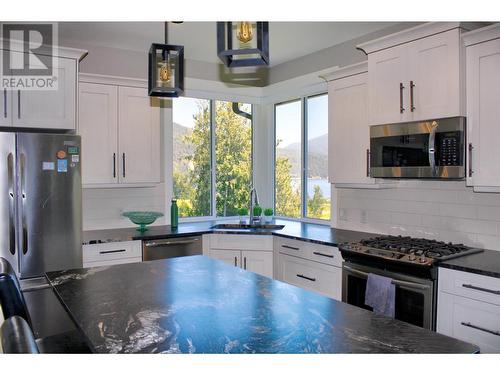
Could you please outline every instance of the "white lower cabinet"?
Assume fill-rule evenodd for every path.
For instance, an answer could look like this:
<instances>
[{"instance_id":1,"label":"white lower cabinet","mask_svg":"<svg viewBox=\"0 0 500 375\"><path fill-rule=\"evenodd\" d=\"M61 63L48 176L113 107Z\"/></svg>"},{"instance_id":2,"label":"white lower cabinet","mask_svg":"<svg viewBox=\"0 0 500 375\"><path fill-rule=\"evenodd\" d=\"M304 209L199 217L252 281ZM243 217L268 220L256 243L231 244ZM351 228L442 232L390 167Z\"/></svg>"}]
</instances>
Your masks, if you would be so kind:
<instances>
[{"instance_id":1,"label":"white lower cabinet","mask_svg":"<svg viewBox=\"0 0 500 375\"><path fill-rule=\"evenodd\" d=\"M439 277L438 307L437 316L437 332L480 346L481 353L500 353L500 279L448 269L439 268Z\"/></svg>"},{"instance_id":2,"label":"white lower cabinet","mask_svg":"<svg viewBox=\"0 0 500 375\"><path fill-rule=\"evenodd\" d=\"M215 234L203 236L204 244L204 255L208 256L234 266L271 278L273 277L273 236L247 235Z\"/></svg>"},{"instance_id":3,"label":"white lower cabinet","mask_svg":"<svg viewBox=\"0 0 500 375\"><path fill-rule=\"evenodd\" d=\"M113 242L98 244L83 245L83 267L85 268L89 267L104 266L119 264L138 262L142 262L142 241L137 240L135 241L129 241Z\"/></svg>"},{"instance_id":4,"label":"white lower cabinet","mask_svg":"<svg viewBox=\"0 0 500 375\"><path fill-rule=\"evenodd\" d=\"M326 296L341 301L342 281L342 259L338 248L331 246L320 245L314 243L283 238L275 238L275 277L279 280Z\"/></svg>"},{"instance_id":5,"label":"white lower cabinet","mask_svg":"<svg viewBox=\"0 0 500 375\"><path fill-rule=\"evenodd\" d=\"M324 295L337 300L341 300L341 294L342 272L341 268L327 265L287 255L279 254L279 270L280 280Z\"/></svg>"}]
</instances>

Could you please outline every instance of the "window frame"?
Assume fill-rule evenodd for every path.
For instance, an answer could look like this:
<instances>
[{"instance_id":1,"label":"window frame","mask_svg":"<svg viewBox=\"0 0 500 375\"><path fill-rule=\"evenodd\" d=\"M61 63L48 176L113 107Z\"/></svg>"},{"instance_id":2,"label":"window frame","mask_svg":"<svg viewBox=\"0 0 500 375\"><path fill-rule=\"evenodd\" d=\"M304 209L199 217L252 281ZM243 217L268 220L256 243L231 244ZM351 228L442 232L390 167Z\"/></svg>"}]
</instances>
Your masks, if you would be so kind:
<instances>
[{"instance_id":1,"label":"window frame","mask_svg":"<svg viewBox=\"0 0 500 375\"><path fill-rule=\"evenodd\" d=\"M252 103L246 103L242 101L236 101L214 98L207 98L190 96L186 96L187 98L194 99L209 100L210 118L210 140L211 150L210 154L211 158L210 164L211 180L211 196L210 207L211 215L207 216L179 217L179 222L183 222L185 223L203 221L233 219L238 218L238 216L217 216L216 209L216 189L217 185L216 176L216 157L215 153L216 149L216 139L215 135L216 129L216 101L235 103L233 102L249 104L251 107L252 118L251 123L251 154L250 158L251 170L251 186L255 180L254 160L255 142L255 105ZM173 121L174 102L172 102L172 123ZM173 190L173 174L174 170L172 168L172 192Z\"/></svg>"},{"instance_id":2,"label":"window frame","mask_svg":"<svg viewBox=\"0 0 500 375\"><path fill-rule=\"evenodd\" d=\"M330 211L330 219L320 219L309 217L307 215L307 173L308 169L307 154L308 148L307 141L308 137L307 104L307 99L325 95L328 96L328 91L322 91L320 92L303 95L290 99L273 103L273 168L273 207L276 218L285 219L289 219L304 222L322 224L328 223L332 220L333 210ZM301 188L301 206L300 210L301 214L300 218L277 215L276 212L276 162L277 158L276 137L276 107L280 105L295 102L300 100L301 106L301 176L300 180ZM332 202L332 189L330 185L330 205ZM330 149L329 151L328 157L330 157Z\"/></svg>"}]
</instances>

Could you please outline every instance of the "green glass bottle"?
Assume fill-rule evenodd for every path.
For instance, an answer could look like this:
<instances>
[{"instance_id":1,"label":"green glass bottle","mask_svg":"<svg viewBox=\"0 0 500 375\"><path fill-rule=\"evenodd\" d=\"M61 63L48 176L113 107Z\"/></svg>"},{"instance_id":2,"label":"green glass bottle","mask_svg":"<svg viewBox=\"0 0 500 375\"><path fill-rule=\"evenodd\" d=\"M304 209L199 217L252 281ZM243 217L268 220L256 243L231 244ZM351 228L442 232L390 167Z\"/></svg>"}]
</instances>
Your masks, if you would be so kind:
<instances>
[{"instance_id":1,"label":"green glass bottle","mask_svg":"<svg viewBox=\"0 0 500 375\"><path fill-rule=\"evenodd\" d=\"M173 228L177 228L178 226L178 218L179 214L178 211L177 200L176 199L172 199L171 204L171 227Z\"/></svg>"}]
</instances>

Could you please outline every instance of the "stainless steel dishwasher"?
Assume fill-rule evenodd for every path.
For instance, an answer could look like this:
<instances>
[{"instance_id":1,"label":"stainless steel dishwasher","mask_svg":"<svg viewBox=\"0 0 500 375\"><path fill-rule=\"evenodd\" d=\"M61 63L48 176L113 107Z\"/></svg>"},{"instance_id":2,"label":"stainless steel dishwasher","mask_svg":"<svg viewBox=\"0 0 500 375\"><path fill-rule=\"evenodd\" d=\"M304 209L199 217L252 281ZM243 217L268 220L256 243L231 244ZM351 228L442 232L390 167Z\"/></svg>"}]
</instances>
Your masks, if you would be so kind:
<instances>
[{"instance_id":1,"label":"stainless steel dishwasher","mask_svg":"<svg viewBox=\"0 0 500 375\"><path fill-rule=\"evenodd\" d=\"M188 237L182 237L143 241L143 253L142 251L143 261L155 260L162 259L202 254L202 240L201 236L190 236Z\"/></svg>"}]
</instances>

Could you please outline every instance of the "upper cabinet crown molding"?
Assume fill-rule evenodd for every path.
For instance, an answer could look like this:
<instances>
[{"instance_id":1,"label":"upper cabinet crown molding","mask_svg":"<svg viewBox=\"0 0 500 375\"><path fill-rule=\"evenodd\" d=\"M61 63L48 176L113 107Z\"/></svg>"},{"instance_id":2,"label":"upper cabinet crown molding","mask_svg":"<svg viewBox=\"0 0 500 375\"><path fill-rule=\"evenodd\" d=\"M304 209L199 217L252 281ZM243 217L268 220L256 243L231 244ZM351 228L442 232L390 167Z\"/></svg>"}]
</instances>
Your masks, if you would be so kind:
<instances>
[{"instance_id":1,"label":"upper cabinet crown molding","mask_svg":"<svg viewBox=\"0 0 500 375\"><path fill-rule=\"evenodd\" d=\"M362 62L342 67L319 75L319 77L327 81L331 81L367 72L368 70L368 64L367 60Z\"/></svg>"},{"instance_id":2,"label":"upper cabinet crown molding","mask_svg":"<svg viewBox=\"0 0 500 375\"><path fill-rule=\"evenodd\" d=\"M406 29L396 33L385 36L357 45L356 48L361 50L367 55L371 53L416 40L447 31L457 28L467 31L472 30L485 25L484 23L472 22L429 22L418 26Z\"/></svg>"},{"instance_id":3,"label":"upper cabinet crown molding","mask_svg":"<svg viewBox=\"0 0 500 375\"><path fill-rule=\"evenodd\" d=\"M462 39L464 42L465 46L469 46L491 40L500 38L500 23L495 23L495 24L475 30L462 34Z\"/></svg>"},{"instance_id":4,"label":"upper cabinet crown molding","mask_svg":"<svg viewBox=\"0 0 500 375\"><path fill-rule=\"evenodd\" d=\"M91 83L112 85L119 86L136 87L143 88L147 88L147 80L145 79L116 76L104 75L88 73L79 73L79 82Z\"/></svg>"},{"instance_id":5,"label":"upper cabinet crown molding","mask_svg":"<svg viewBox=\"0 0 500 375\"><path fill-rule=\"evenodd\" d=\"M41 45L37 50L36 54L46 55L72 59L76 60L79 62L85 58L88 54L87 50L71 48L70 47L58 46L54 49L53 46ZM10 40L5 44L9 48L3 48L4 44L4 39L0 37L0 44L2 47L1 49L18 52L25 52L24 43L19 41L14 40Z\"/></svg>"}]
</instances>

